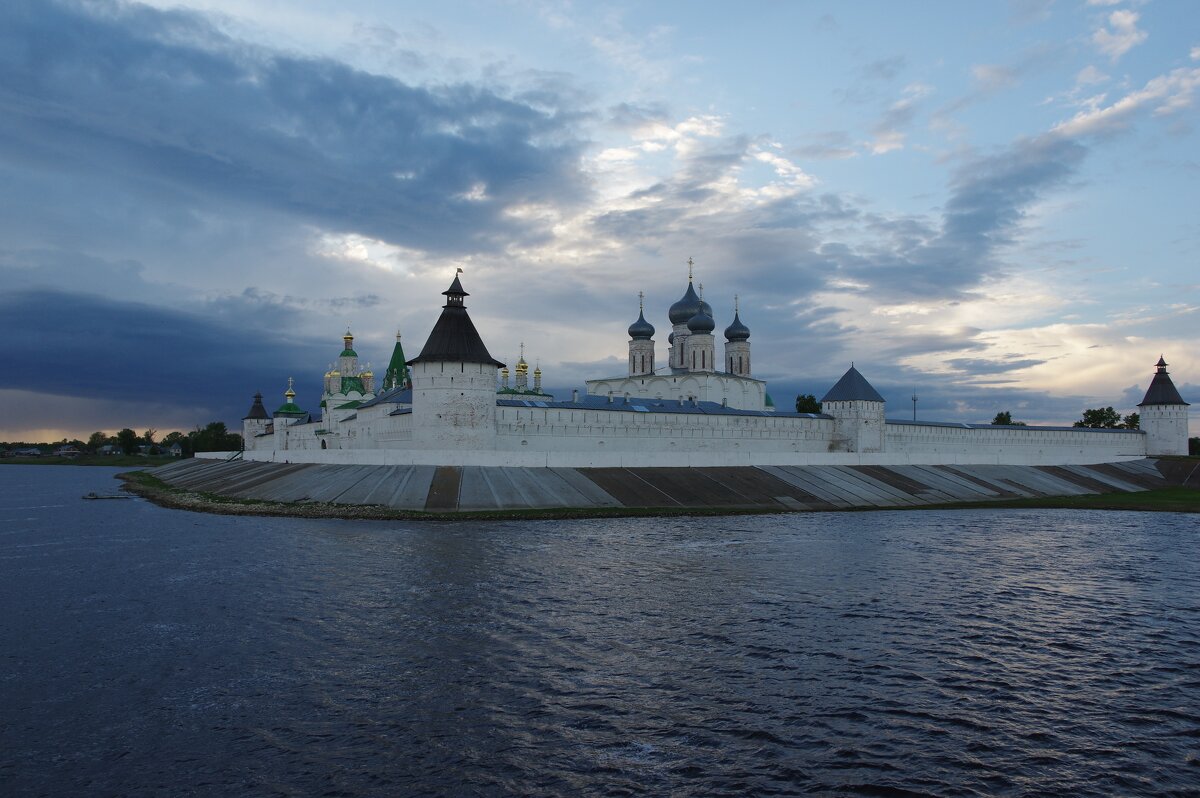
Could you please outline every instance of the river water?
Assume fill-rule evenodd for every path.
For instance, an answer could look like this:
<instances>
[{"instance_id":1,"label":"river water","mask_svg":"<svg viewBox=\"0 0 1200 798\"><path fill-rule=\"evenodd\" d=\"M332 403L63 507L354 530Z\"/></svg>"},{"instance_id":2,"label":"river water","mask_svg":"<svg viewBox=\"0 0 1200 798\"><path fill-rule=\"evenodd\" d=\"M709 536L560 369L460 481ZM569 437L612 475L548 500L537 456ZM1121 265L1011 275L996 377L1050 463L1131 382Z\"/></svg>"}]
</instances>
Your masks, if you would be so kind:
<instances>
[{"instance_id":1,"label":"river water","mask_svg":"<svg viewBox=\"0 0 1200 798\"><path fill-rule=\"evenodd\" d=\"M330 521L215 516L162 509L142 501L81 501L84 492L115 492L114 469L0 465L0 795L860 795L1198 794L1200 764L1200 519L1188 515L1076 511L918 511L735 517L480 523Z\"/></svg>"}]
</instances>

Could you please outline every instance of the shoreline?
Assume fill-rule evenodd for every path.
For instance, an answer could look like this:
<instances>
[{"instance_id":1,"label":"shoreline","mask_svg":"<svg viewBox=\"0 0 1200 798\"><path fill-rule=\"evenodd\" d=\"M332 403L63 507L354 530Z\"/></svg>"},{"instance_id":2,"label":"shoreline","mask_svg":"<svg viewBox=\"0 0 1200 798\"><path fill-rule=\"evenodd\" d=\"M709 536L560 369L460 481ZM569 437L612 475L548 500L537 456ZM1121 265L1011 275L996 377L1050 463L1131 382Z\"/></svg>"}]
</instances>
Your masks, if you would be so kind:
<instances>
[{"instance_id":1,"label":"shoreline","mask_svg":"<svg viewBox=\"0 0 1200 798\"><path fill-rule=\"evenodd\" d=\"M1133 493L1110 493L1055 497L1010 499L975 502L954 502L934 504L832 508L815 510L801 510L785 507L653 507L559 508L445 512L406 510L376 504L356 505L321 502L279 502L251 499L236 499L174 487L145 471L131 471L115 475L125 490L163 507L211 514L344 520L412 520L435 521L526 520L563 520L591 518L769 515L789 513L838 512L874 512L892 510L1026 509L1089 509L1130 511L1200 513L1200 489L1176 486Z\"/></svg>"}]
</instances>

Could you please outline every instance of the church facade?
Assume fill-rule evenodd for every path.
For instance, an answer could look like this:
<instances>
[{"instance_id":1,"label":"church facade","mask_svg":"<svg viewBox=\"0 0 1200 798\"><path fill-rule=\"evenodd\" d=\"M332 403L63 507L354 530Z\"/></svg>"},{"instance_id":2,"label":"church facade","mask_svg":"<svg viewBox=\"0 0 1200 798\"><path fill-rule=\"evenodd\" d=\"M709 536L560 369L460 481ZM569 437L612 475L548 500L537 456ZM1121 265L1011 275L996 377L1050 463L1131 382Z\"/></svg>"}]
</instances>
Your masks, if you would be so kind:
<instances>
[{"instance_id":1,"label":"church facade","mask_svg":"<svg viewBox=\"0 0 1200 798\"><path fill-rule=\"evenodd\" d=\"M1070 464L1110 462L1163 454L1187 454L1187 405L1175 388L1161 358L1141 409L1142 430L980 425L885 419L885 400L853 365L822 399L822 413L777 412L762 381L752 377L750 334L737 306L719 351L712 308L694 288L690 272L685 293L669 310L668 362L655 363L655 329L645 318L644 304L629 331L626 374L586 381L586 393L559 400L541 391L541 368L535 369L532 387L523 350L511 385L507 365L492 357L466 310L466 293L458 276L444 293L445 304L419 355L406 361L398 337L383 385L377 393L370 367L360 368L349 330L337 361L327 372L318 414L301 411L290 383L281 408L269 415L258 394L243 424L246 460L314 463L598 467L652 466L673 467L935 463Z\"/></svg>"}]
</instances>

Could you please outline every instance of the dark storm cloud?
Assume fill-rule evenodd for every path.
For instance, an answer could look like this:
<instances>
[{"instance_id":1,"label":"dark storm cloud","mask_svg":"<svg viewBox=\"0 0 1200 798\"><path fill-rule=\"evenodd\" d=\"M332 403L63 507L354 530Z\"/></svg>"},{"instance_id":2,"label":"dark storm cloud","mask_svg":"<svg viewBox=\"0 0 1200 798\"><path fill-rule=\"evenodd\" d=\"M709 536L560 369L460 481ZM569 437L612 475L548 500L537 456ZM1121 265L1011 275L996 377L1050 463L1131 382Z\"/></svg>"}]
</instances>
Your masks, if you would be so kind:
<instances>
[{"instance_id":1,"label":"dark storm cloud","mask_svg":"<svg viewBox=\"0 0 1200 798\"><path fill-rule=\"evenodd\" d=\"M437 252L479 251L540 234L504 214L511 205L534 201L573 205L587 190L578 168L581 145L571 133L577 117L555 106L550 90L538 90L536 106L467 84L424 88L361 72L333 61L289 56L231 40L196 14L103 3L81 5L15 1L0 6L0 158L78 174L112 176L154 194L164 189L237 204L282 210L321 225Z\"/></svg>"},{"instance_id":2,"label":"dark storm cloud","mask_svg":"<svg viewBox=\"0 0 1200 798\"><path fill-rule=\"evenodd\" d=\"M228 402L227 412L238 413L256 388L272 395L283 389L287 376L309 377L339 343L287 335L289 311L279 303L262 302L218 303L201 313L168 306L114 300L92 295L50 290L7 292L0 301L0 388L34 390L51 395L80 396L184 406L193 402ZM308 386L307 398L314 398L319 385Z\"/></svg>"}]
</instances>

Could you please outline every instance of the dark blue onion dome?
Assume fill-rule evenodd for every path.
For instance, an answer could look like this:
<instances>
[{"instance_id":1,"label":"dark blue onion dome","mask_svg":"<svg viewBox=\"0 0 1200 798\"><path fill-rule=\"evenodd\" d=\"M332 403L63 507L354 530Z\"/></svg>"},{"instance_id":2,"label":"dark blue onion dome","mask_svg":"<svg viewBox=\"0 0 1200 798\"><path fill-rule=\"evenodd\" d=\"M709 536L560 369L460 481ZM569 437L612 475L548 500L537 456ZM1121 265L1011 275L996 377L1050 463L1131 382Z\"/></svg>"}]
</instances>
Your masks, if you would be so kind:
<instances>
[{"instance_id":1,"label":"dark blue onion dome","mask_svg":"<svg viewBox=\"0 0 1200 798\"><path fill-rule=\"evenodd\" d=\"M644 319L644 311L640 311L638 320L633 323L628 329L628 333L631 339L638 340L650 340L653 336L656 328Z\"/></svg>"},{"instance_id":2,"label":"dark blue onion dome","mask_svg":"<svg viewBox=\"0 0 1200 798\"><path fill-rule=\"evenodd\" d=\"M700 312L705 303L698 296L690 280L684 296L669 308L669 319L673 325L686 324Z\"/></svg>"},{"instance_id":3,"label":"dark blue onion dome","mask_svg":"<svg viewBox=\"0 0 1200 798\"><path fill-rule=\"evenodd\" d=\"M668 344L673 346L675 337L674 332L670 332L668 336Z\"/></svg>"},{"instance_id":4,"label":"dark blue onion dome","mask_svg":"<svg viewBox=\"0 0 1200 798\"><path fill-rule=\"evenodd\" d=\"M746 341L750 336L750 330L740 320L739 314L735 310L735 317L731 325L726 328L724 334L727 341Z\"/></svg>"},{"instance_id":5,"label":"dark blue onion dome","mask_svg":"<svg viewBox=\"0 0 1200 798\"><path fill-rule=\"evenodd\" d=\"M715 322L711 314L711 309L707 308L706 303L702 303L701 310L687 322L688 330L693 333L706 333L711 334L715 327Z\"/></svg>"}]
</instances>

